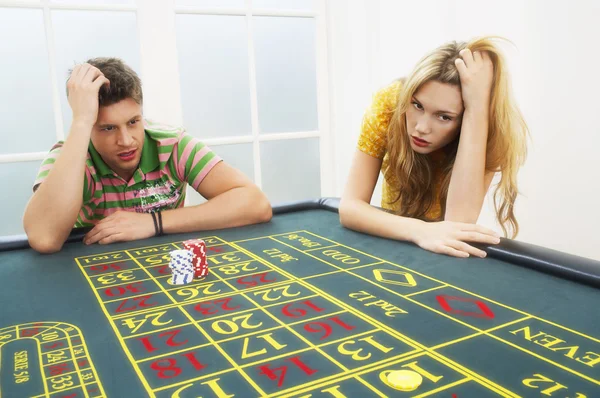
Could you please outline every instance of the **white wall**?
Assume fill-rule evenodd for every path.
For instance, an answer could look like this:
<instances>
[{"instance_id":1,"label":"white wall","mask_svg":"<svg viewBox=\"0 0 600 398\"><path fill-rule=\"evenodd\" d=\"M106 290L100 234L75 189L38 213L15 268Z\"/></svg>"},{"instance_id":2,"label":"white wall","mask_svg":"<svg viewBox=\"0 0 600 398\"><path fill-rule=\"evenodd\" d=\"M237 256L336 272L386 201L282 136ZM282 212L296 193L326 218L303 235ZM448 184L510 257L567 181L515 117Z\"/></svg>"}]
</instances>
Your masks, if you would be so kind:
<instances>
[{"instance_id":1,"label":"white wall","mask_svg":"<svg viewBox=\"0 0 600 398\"><path fill-rule=\"evenodd\" d=\"M566 1L512 0L502 2L487 0L428 0L416 2L392 0L330 0L329 7L331 103L337 195L342 193L359 132L362 115L374 91L396 77L405 76L422 55L444 42L451 40L466 40L472 37L489 34L502 36L512 41L516 46L505 48L512 74L516 98L530 127L531 135L528 160L519 175L521 196L517 202L516 212L521 227L520 240L595 259L600 260L599 234L600 214L598 207L600 192L600 168L596 157L600 143L600 125L596 119L600 106L600 81L597 77L600 61L597 41L600 36L600 2L593 0ZM496 229L492 204L488 197L479 222ZM379 204L382 191L377 187L372 203Z\"/></svg>"}]
</instances>

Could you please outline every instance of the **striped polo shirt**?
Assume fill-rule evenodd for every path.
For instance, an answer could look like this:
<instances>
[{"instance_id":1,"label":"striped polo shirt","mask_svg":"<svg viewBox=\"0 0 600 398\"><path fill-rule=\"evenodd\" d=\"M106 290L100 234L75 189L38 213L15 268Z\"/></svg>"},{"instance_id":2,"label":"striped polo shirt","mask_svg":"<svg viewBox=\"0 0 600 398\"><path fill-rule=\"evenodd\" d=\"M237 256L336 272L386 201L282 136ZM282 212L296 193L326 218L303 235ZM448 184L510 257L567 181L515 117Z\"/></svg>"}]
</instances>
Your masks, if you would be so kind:
<instances>
[{"instance_id":1,"label":"striped polo shirt","mask_svg":"<svg viewBox=\"0 0 600 398\"><path fill-rule=\"evenodd\" d=\"M139 212L146 213L183 207L186 193L186 183L196 190L209 172L221 159L204 144L181 129L157 124L144 120L145 136L140 163L130 180L126 181L110 169L90 142L86 161L83 191L83 204L74 227L93 226L96 222L119 210ZM54 145L42 163L34 184L34 190L44 181L62 149L63 140Z\"/></svg>"}]
</instances>

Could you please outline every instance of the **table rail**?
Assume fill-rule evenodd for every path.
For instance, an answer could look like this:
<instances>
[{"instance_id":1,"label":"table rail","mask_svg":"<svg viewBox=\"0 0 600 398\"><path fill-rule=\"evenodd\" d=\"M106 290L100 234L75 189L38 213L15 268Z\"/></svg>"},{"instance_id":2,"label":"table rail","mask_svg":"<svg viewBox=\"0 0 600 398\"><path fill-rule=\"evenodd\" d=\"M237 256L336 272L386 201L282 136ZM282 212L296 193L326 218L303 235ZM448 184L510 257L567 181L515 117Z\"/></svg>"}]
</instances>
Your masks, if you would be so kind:
<instances>
[{"instance_id":1,"label":"table rail","mask_svg":"<svg viewBox=\"0 0 600 398\"><path fill-rule=\"evenodd\" d=\"M488 257L497 259L581 283L600 288L600 261L590 259L527 243L509 239L502 238L499 245L476 245L487 253ZM282 203L273 206L273 214L277 215L294 212L312 210L325 210L337 213L339 209L340 198L324 197L311 200ZM12 250L26 249L30 247L25 234L0 237L0 252ZM74 228L65 242L73 242L80 241L91 228Z\"/></svg>"}]
</instances>

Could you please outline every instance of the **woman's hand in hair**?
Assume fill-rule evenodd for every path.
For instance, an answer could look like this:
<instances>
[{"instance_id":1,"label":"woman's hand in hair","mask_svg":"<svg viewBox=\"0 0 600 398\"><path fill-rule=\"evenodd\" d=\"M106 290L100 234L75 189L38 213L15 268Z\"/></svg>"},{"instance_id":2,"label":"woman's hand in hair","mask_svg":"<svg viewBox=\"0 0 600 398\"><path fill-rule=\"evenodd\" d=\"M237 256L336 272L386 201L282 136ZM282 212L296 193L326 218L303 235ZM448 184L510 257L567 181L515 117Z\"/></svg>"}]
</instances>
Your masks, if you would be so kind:
<instances>
[{"instance_id":1,"label":"woman's hand in hair","mask_svg":"<svg viewBox=\"0 0 600 398\"><path fill-rule=\"evenodd\" d=\"M498 235L493 231L480 225L447 221L438 222L422 223L414 235L414 242L422 248L436 253L459 257L477 256L482 258L486 256L485 252L477 248L466 243L467 242L473 242L485 244L498 244L500 241Z\"/></svg>"},{"instance_id":2,"label":"woman's hand in hair","mask_svg":"<svg viewBox=\"0 0 600 398\"><path fill-rule=\"evenodd\" d=\"M490 57L487 52L476 51L472 52L468 49L463 49L460 53L461 58L457 58L455 64L458 70L460 76L462 95L465 109L483 107L489 107L491 89L493 77L494 67Z\"/></svg>"}]
</instances>

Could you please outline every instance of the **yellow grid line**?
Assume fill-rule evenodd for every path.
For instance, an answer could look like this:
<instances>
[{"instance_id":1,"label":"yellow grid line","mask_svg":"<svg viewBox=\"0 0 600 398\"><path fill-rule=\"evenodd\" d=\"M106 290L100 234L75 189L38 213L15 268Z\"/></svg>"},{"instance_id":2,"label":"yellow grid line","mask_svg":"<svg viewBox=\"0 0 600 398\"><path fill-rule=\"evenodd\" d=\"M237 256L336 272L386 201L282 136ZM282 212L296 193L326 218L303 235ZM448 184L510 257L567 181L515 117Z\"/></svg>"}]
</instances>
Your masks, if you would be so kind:
<instances>
[{"instance_id":1,"label":"yellow grid line","mask_svg":"<svg viewBox=\"0 0 600 398\"><path fill-rule=\"evenodd\" d=\"M47 378L44 372L44 368L55 365L49 363L44 365L44 357L56 351L64 352L66 350L70 351L72 357L66 359L65 362L73 362L74 371L59 375L62 376L76 373L81 383L73 386L76 387L85 385L81 373L83 370L92 372L100 390L103 395L105 394L102 383L99 378L88 349L82 331L76 326L64 322L42 321L38 322L30 322L26 324L15 325L15 338L9 341L25 339L34 339L39 344L36 344L39 361L40 373L43 383L45 393L39 396L49 396L47 381L51 378ZM68 344L67 348L48 351L42 354L41 350L42 344L51 344L63 340L67 340ZM64 333L64 337L46 341L42 340L37 336L53 330ZM19 337L19 327L26 328L36 327L44 329L31 336ZM85 355L78 358L74 355L74 348L80 346L84 348ZM86 359L90 367L80 368L77 359ZM81 342L74 347L71 340L75 337L79 338ZM75 330L76 334L71 335L65 330L63 330L69 328ZM87 398L87 390L84 393Z\"/></svg>"},{"instance_id":2,"label":"yellow grid line","mask_svg":"<svg viewBox=\"0 0 600 398\"><path fill-rule=\"evenodd\" d=\"M103 301L103 303L110 303L123 301L124 297L128 299L141 297L164 290L168 292L175 292L185 290L193 290L202 287L211 287L223 281L221 280L217 280L198 283L190 283L184 286L190 286L188 287L178 287L168 288L158 283L161 280L169 278L171 277L170 276L152 277L144 281L152 281L157 282L157 286L160 285L161 289L154 291L149 291L135 295L128 296L110 300ZM258 271L240 276L235 276L224 279L226 280L239 279L244 277L258 275L264 273L265 271L279 273L277 270L258 270ZM189 303L185 301L176 301L179 303L187 305ZM234 291L229 291L229 293L239 292L239 290L232 290ZM286 280L284 281L277 281L277 283L286 282L290 280ZM221 292L213 294L216 296L217 294L221 295ZM131 280L129 284L136 282L132 281ZM103 288L97 289L98 290L105 289ZM209 297L212 299L212 295ZM195 298L189 300L195 300Z\"/></svg>"},{"instance_id":3,"label":"yellow grid line","mask_svg":"<svg viewBox=\"0 0 600 398\"><path fill-rule=\"evenodd\" d=\"M494 389L498 389L500 391L509 392L505 388L498 385L478 374L467 369L436 352L431 351L425 346L397 332L392 329L393 335L396 336L400 336L399 339L407 344L420 348L426 351L431 355L440 358L439 361L449 366L452 364L458 368L463 368L470 373L475 375L479 378L490 384ZM355 313L364 320L380 327L385 328L385 330L389 330L387 326L378 321L367 316L340 300L330 295L322 290L310 285L313 290L318 291L325 297L327 297L340 305L349 309L349 311ZM340 268L308 253L304 253L304 254L317 259L336 268ZM260 260L270 266L280 270L282 272L286 272L269 263L260 257ZM287 244L278 241L278 242L287 246ZM470 327L476 330L482 331L476 328ZM301 283L307 283L303 281L298 281ZM356 276L369 281L368 279ZM295 250L300 251L292 247ZM352 275L357 276L356 275L349 273ZM515 394L511 392L509 394ZM508 395L513 396L515 395Z\"/></svg>"},{"instance_id":4,"label":"yellow grid line","mask_svg":"<svg viewBox=\"0 0 600 398\"><path fill-rule=\"evenodd\" d=\"M271 264L271 263L264 259L258 256L254 256L256 257L258 261L262 262L266 265L280 271L281 272L285 274L288 274L287 272ZM379 394L380 392L376 389L370 384L360 378L358 378L359 381L368 388L375 392ZM294 274L290 274L289 273L288 277L293 280L296 279L293 275ZM234 245L240 248L241 250L246 251L246 249L236 245L235 243L231 243L231 245ZM252 256L254 255L251 251L247 251L248 254ZM349 370L344 367L341 368L345 371L343 372L349 372L347 371ZM302 284L306 284L306 282L301 281L297 281ZM316 290L315 289L311 284L310 287L312 290ZM345 308L348 310L348 306L342 306L340 307ZM334 363L339 366L342 364L335 363L338 361L334 362ZM324 297L328 297L331 302L331 299L328 295ZM334 358L329 358L329 356L326 357L331 360ZM349 310L350 313L353 313L353 311ZM367 323L369 323L368 320ZM372 322L371 325L373 325ZM269 238L272 239L274 238Z\"/></svg>"},{"instance_id":5,"label":"yellow grid line","mask_svg":"<svg viewBox=\"0 0 600 398\"><path fill-rule=\"evenodd\" d=\"M264 393L260 387L243 371L219 345L215 343L215 347L223 356L246 380L253 387L260 393L264 395ZM214 342L211 336L202 329L199 325L195 324L193 319L188 312L181 307L180 310L191 322L193 322L196 327L209 341ZM175 304L176 302L172 296L161 286L161 289ZM128 350L121 336L119 336L122 346ZM137 375L145 380L145 377L141 371ZM137 373L139 368L135 362L135 368ZM132 259L139 264L138 260L134 258ZM152 389L148 389L148 393L152 391ZM130 255L128 251L126 251L129 256Z\"/></svg>"},{"instance_id":6,"label":"yellow grid line","mask_svg":"<svg viewBox=\"0 0 600 398\"><path fill-rule=\"evenodd\" d=\"M224 369L212 373L207 375L201 376L183 381L163 386L153 389L152 392L160 392L169 389L179 387L186 384L191 384L197 381L199 381L224 374L234 372L236 372L236 370L232 368ZM226 397L230 397L228 394ZM203 398L202 396L198 398Z\"/></svg>"},{"instance_id":7,"label":"yellow grid line","mask_svg":"<svg viewBox=\"0 0 600 398\"><path fill-rule=\"evenodd\" d=\"M299 231L288 232L290 233L271 235L263 236L252 238L245 239L228 242L228 244L237 244L242 242L246 242L250 241L259 240L276 236L288 234L292 234L302 232L302 230L297 230Z\"/></svg>"},{"instance_id":8,"label":"yellow grid line","mask_svg":"<svg viewBox=\"0 0 600 398\"><path fill-rule=\"evenodd\" d=\"M276 317L272 315L267 311L264 310L264 307L255 302L251 298L246 295L246 290L240 292L248 301L253 303L256 307L266 313L277 322L281 324L283 328L290 330L292 333L297 335L300 339L304 340L303 336L298 334L292 329L289 327L294 324L286 324L281 321ZM230 285L232 289L236 288L232 286L226 281L234 278L223 279L220 275L217 274L217 278L229 285ZM317 347L308 340L308 345L309 345L308 349L313 349ZM183 382L163 387L166 388L170 388L176 385L186 383ZM271 360L274 358L266 358L256 362L256 363L260 363L266 360ZM281 273L282 272L269 266L271 272L272 271ZM267 287L273 286L273 284L266 285L261 285L262 288ZM321 317L324 317L335 315L330 313L331 314L326 314ZM282 355L282 357L291 355L293 354L287 353ZM232 340L241 338L241 335L236 337L232 338ZM300 323L304 323L308 320L304 319L304 320L297 322ZM244 368L253 364L247 364L241 367ZM327 357L328 355L323 352L321 354ZM277 303L273 306L284 304L282 303ZM347 336L344 338L350 338L353 336ZM297 300L301 300L303 298L297 298ZM249 254L252 259L252 254ZM158 389L153 390L158 392ZM321 351L318 348L317 351ZM209 375L202 377L208 377ZM186 382L190 382L188 379ZM260 331L255 334L262 332ZM216 341L214 344L217 345ZM339 366L344 366L340 364ZM259 258L259 262L261 262ZM287 281L290 282L294 281ZM232 243L227 243L230 244ZM261 273L256 273L259 274ZM252 275L247 275L250 276ZM311 318L314 319L316 318ZM218 341L221 342L223 341Z\"/></svg>"},{"instance_id":9,"label":"yellow grid line","mask_svg":"<svg viewBox=\"0 0 600 398\"><path fill-rule=\"evenodd\" d=\"M524 317L487 329L483 331L474 333L470 335L464 336L460 338L442 343L435 346L430 347L431 350L435 350L467 340L478 336L482 336L492 332L496 330L501 329L516 323L522 322L526 320L531 319L531 317Z\"/></svg>"},{"instance_id":10,"label":"yellow grid line","mask_svg":"<svg viewBox=\"0 0 600 398\"><path fill-rule=\"evenodd\" d=\"M600 385L600 381L579 373L579 372L565 366L557 363L552 360L530 351L498 336L489 334L478 328L477 328L432 308L424 303L421 303L406 296L398 293L366 278L360 275L355 274L350 271L345 271L348 273L356 277L364 280L399 297L401 297L441 315L454 321L469 327L510 346L554 365L562 369L570 372L595 384ZM536 318L543 321L543 319L534 316L523 311L517 310L511 307L496 302L487 298L449 284L446 285L453 288L454 288L468 294L509 309L531 318ZM343 245L339 245L341 246L360 253L360 251L349 248ZM326 262L325 260L314 257L321 261ZM306 253L308 255L312 257L312 254ZM563 328L570 331L570 330L564 327ZM389 264L396 265L391 263Z\"/></svg>"},{"instance_id":11,"label":"yellow grid line","mask_svg":"<svg viewBox=\"0 0 600 398\"><path fill-rule=\"evenodd\" d=\"M353 273L352 271L349 271L316 256L314 256L310 253L303 253L333 267L337 268L350 275L363 280L370 284L371 284L408 301L419 306L426 308L433 312L437 313L439 315L452 320L463 325L464 326L478 331L482 331L480 329L467 323L452 317L439 311L429 307L427 305L396 292L392 289L381 285L361 275ZM281 242L279 243L286 244Z\"/></svg>"},{"instance_id":12,"label":"yellow grid line","mask_svg":"<svg viewBox=\"0 0 600 398\"><path fill-rule=\"evenodd\" d=\"M396 264L372 255L367 254L361 251L323 237L305 230L303 232L333 243L336 243L340 246L352 251L374 258L399 268L404 269L428 279L448 286L463 292L474 296L519 313L536 318L545 322L552 324L552 322L542 318L533 315L512 307L488 298L466 290L457 286L441 281L407 267ZM553 325L557 326L563 328L563 329L577 333L584 337L588 338L597 342L600 342L598 339L591 337L557 324Z\"/></svg>"},{"instance_id":13,"label":"yellow grid line","mask_svg":"<svg viewBox=\"0 0 600 398\"><path fill-rule=\"evenodd\" d=\"M175 351L169 351L168 355L172 355L191 350L208 346L215 344L219 344L229 342L229 341L240 340L244 338L249 337L266 332L285 329L282 325L278 325L273 327L243 334L238 335L222 339L214 339L214 343L205 343L200 345L187 348ZM341 310L334 313L322 315L314 318L310 318L310 321L324 318L328 316L344 313L348 312L345 310ZM148 357L137 361L138 363L142 363L157 359L165 355L164 353L153 357ZM288 325L293 326L303 322L301 321ZM263 360L274 359L269 357ZM245 367L245 365L240 365L240 367ZM262 362L262 360L258 362Z\"/></svg>"},{"instance_id":14,"label":"yellow grid line","mask_svg":"<svg viewBox=\"0 0 600 398\"><path fill-rule=\"evenodd\" d=\"M586 375L579 373L579 372L558 363L550 359L544 357L536 353L530 351L511 342L494 335L485 333L486 335L506 344L521 351L531 355L537 358L554 365L562 369L578 376L593 383L593 384L600 385L600 381Z\"/></svg>"},{"instance_id":15,"label":"yellow grid line","mask_svg":"<svg viewBox=\"0 0 600 398\"><path fill-rule=\"evenodd\" d=\"M554 365L559 367L596 384L600 385L600 381L593 379L565 366L560 365L549 359L545 358L522 347L518 346L513 343L494 335L489 334L478 328L474 327L459 320L442 313L424 304L406 297L374 282L366 278L348 271L345 272L364 280L380 288L388 291L397 296L404 298L447 318L476 330L479 332L520 350ZM502 304L450 284L446 285L466 293L509 309L527 316L528 317L546 321L527 313ZM370 256L360 251L340 244L340 246L359 253ZM419 273L404 267L385 261L388 263L411 271L419 275ZM325 240L332 241L306 231L305 232ZM315 257L321 261L328 263L322 259ZM567 328L563 327L563 329L571 331ZM437 282L444 283L440 281L434 280ZM312 257L309 253L305 253ZM500 325L498 326L502 327L505 325ZM434 279L429 277L429 279ZM336 266L331 264L329 265Z\"/></svg>"},{"instance_id":16,"label":"yellow grid line","mask_svg":"<svg viewBox=\"0 0 600 398\"><path fill-rule=\"evenodd\" d=\"M201 324L204 323L208 323L212 321L224 318L230 317L233 315L241 314L258 310L255 308L247 308L249 309L237 310L226 314L204 319L199 319L194 322ZM146 332L133 334L129 336L124 337L124 340L126 340L142 336L151 335L161 331L168 330L175 328L181 328L187 326L192 325L191 321L190 323L185 323L173 326L170 326L158 329L154 329L150 331ZM309 299L319 296L313 293L312 295L292 299L265 306L266 308L279 305L284 304L295 301L301 299Z\"/></svg>"},{"instance_id":17,"label":"yellow grid line","mask_svg":"<svg viewBox=\"0 0 600 398\"><path fill-rule=\"evenodd\" d=\"M475 297L482 299L526 316L537 319L563 329L580 335L594 341L600 342L599 340L581 333L538 317L520 310L511 307L487 298L483 296L476 294L450 284L445 284L445 287L450 287L468 294ZM341 270L366 281L399 297L405 298L415 294L403 295L398 293L388 288L370 280L360 275L356 275L348 270L344 269L308 253L304 253ZM463 322L455 318L446 315L446 314L441 313L439 314L476 330L477 328ZM415 274L419 274L419 273L408 268L383 260L381 260L385 263L414 272ZM425 307L434 312L439 312L418 301L407 299L414 303ZM356 251L364 255L364 253L340 244L340 246ZM440 283L445 283L442 282L429 277L428 278ZM284 244L286 243L280 242L280 243Z\"/></svg>"},{"instance_id":18,"label":"yellow grid line","mask_svg":"<svg viewBox=\"0 0 600 398\"><path fill-rule=\"evenodd\" d=\"M406 360L421 354L421 352L417 350L412 350L387 358L382 359L356 368L331 375L309 382L290 387L284 390L274 392L271 396L273 397L293 391L293 395L298 394L298 389L302 389L307 388L312 389L314 385L326 384L334 380L337 382L346 379L355 377L360 382L379 395L381 393L359 377L359 375L371 371L371 367L380 365L385 366L392 362L400 360ZM313 349L310 346L301 351L308 351ZM247 366L255 365L263 361L258 361ZM288 353L288 355L293 355L297 352L292 353ZM353 336L348 337L352 338Z\"/></svg>"},{"instance_id":19,"label":"yellow grid line","mask_svg":"<svg viewBox=\"0 0 600 398\"><path fill-rule=\"evenodd\" d=\"M69 373L76 373L80 382L84 382L81 374L81 370L77 362L73 349L72 338L73 336L70 335L63 330L61 330L66 336L68 342L68 346L64 349L69 351L72 357L66 361L71 360L73 363L74 371ZM58 329L58 326L63 325L62 321L42 332L37 333L35 336L42 334L48 330L54 329ZM90 368L94 368L91 362L91 358L87 358ZM80 333L79 337L83 346L83 337ZM87 391L84 391L84 396L89 398ZM41 354L41 344L38 344L38 349ZM49 364L41 366L43 368L51 365ZM43 372L41 376L45 378L45 374ZM71 328L71 325L66 326ZM79 384L74 387L80 386ZM44 354L47 355L48 353Z\"/></svg>"},{"instance_id":20,"label":"yellow grid line","mask_svg":"<svg viewBox=\"0 0 600 398\"><path fill-rule=\"evenodd\" d=\"M166 243L168 244L157 245L146 247L138 248L131 251L139 252L138 254L134 255L136 259L141 259L167 254L171 251L176 247L174 243ZM158 249L154 251L146 253L139 253L141 250L148 250L151 249Z\"/></svg>"},{"instance_id":21,"label":"yellow grid line","mask_svg":"<svg viewBox=\"0 0 600 398\"><path fill-rule=\"evenodd\" d=\"M441 286L436 286L431 288L404 295L404 297L410 297L421 294L436 290L448 287L448 285L439 285Z\"/></svg>"},{"instance_id":22,"label":"yellow grid line","mask_svg":"<svg viewBox=\"0 0 600 398\"><path fill-rule=\"evenodd\" d=\"M345 374L340 377L336 377L336 375L329 376L319 380L319 383L307 383L299 388L291 389L275 393L273 397L285 398L294 396L336 383L339 383L347 380L354 379L360 382L362 380L360 376L366 373L376 371L387 366L391 366L403 361L407 361L425 355L420 349L418 352L411 352L395 357L390 358L386 361L379 361L353 370L352 373ZM375 392L381 397L387 398L388 397L375 388Z\"/></svg>"},{"instance_id":23,"label":"yellow grid line","mask_svg":"<svg viewBox=\"0 0 600 398\"><path fill-rule=\"evenodd\" d=\"M115 271L107 272L97 275L90 275L90 277L96 280L102 277L109 276L116 276L116 275L128 272L139 271L161 267L168 266L168 262L163 263L151 265L135 264L139 266L134 268L119 270ZM217 269L228 266L237 266L255 261L253 258L249 260L241 261L237 262L218 265L214 265L210 268ZM108 284L101 286L94 286L95 289L101 289L115 287L129 284L126 282L121 283ZM170 277L170 275L157 276L155 277L151 275L151 277L146 279L136 279L135 282L152 281L156 278L158 279ZM212 256L208 256L209 259ZM124 262L130 260L125 260Z\"/></svg>"},{"instance_id":24,"label":"yellow grid line","mask_svg":"<svg viewBox=\"0 0 600 398\"><path fill-rule=\"evenodd\" d=\"M431 395L448 389L465 383L465 382L472 381L474 380L466 376L466 378L464 378L440 387L418 395L413 398L424 398Z\"/></svg>"},{"instance_id":25,"label":"yellow grid line","mask_svg":"<svg viewBox=\"0 0 600 398\"><path fill-rule=\"evenodd\" d=\"M338 244L334 244L327 246L317 247L309 249L306 249L301 252L305 253L303 252L308 252L313 251L326 249L334 247L338 246L336 245Z\"/></svg>"},{"instance_id":26,"label":"yellow grid line","mask_svg":"<svg viewBox=\"0 0 600 398\"><path fill-rule=\"evenodd\" d=\"M329 275L336 274L344 272L344 270L340 269L336 270L330 271L324 273L302 277L297 277L297 279L306 280L312 279ZM347 269L350 270L359 269L369 267L376 265L382 264L384 262L378 262L374 263L371 263L349 268Z\"/></svg>"},{"instance_id":27,"label":"yellow grid line","mask_svg":"<svg viewBox=\"0 0 600 398\"><path fill-rule=\"evenodd\" d=\"M37 343L37 348L39 361L40 375L41 375L43 380L44 396L48 397L49 395L48 383L46 377L45 377L43 361L43 355L41 351L41 345ZM16 334L18 340L19 338L19 327L17 324L16 329Z\"/></svg>"},{"instance_id":28,"label":"yellow grid line","mask_svg":"<svg viewBox=\"0 0 600 398\"><path fill-rule=\"evenodd\" d=\"M105 305L102 302L102 300L97 290L94 289L94 285L88 274L84 270L82 265L79 260L79 258L74 258L80 268L84 276L90 285L100 305L101 310L104 312L106 319L108 319L111 326L117 338L123 347L124 343L121 339L119 331L110 316ZM124 349L125 354L128 358L130 362L134 367L134 369L138 375L138 376L142 376L140 370L136 368L131 354L128 349ZM144 377L140 377L140 381L149 392L150 388L145 378ZM124 252L126 255L128 253Z\"/></svg>"},{"instance_id":29,"label":"yellow grid line","mask_svg":"<svg viewBox=\"0 0 600 398\"><path fill-rule=\"evenodd\" d=\"M84 383L83 384L76 386L86 391L85 392L87 395L87 390L85 387L96 383L96 384L100 385L101 384L97 381L92 381L94 382ZM48 397L50 396L45 394L41 394L36 396L30 397L33 398L39 398ZM47 394L59 394L62 392L59 390L57 390ZM101 392L102 395L100 396L106 397L105 393L103 392Z\"/></svg>"},{"instance_id":30,"label":"yellow grid line","mask_svg":"<svg viewBox=\"0 0 600 398\"><path fill-rule=\"evenodd\" d=\"M213 296L205 296L194 299L187 302L179 302L175 304L170 304L159 307L155 307L134 312L135 315L140 315L150 313L157 309L169 309L178 308L182 305L189 305L198 304L207 300L212 301L223 298L231 297L236 296L241 296L241 292L237 291L228 291L221 294L217 294ZM296 282L288 280L274 283L267 285L270 287L279 287L287 285L291 285ZM253 293L260 290L265 288L265 284L261 286L254 287L247 289L247 293ZM131 315L131 314L112 315L112 319L122 319L127 317Z\"/></svg>"},{"instance_id":31,"label":"yellow grid line","mask_svg":"<svg viewBox=\"0 0 600 398\"><path fill-rule=\"evenodd\" d=\"M360 250L354 249L342 244L340 244L331 240L312 233L308 231L305 230L301 231L291 232L280 234L264 237L260 237L242 240L235 242L244 242L252 240L256 240L268 238L272 238L274 236L278 236L285 235L293 233L298 233L302 232L316 237L325 241L331 242L335 243L331 246L326 247L340 246L353 251L369 257L377 259L384 263L389 264L393 266L407 270L417 275L419 275L427 279L432 280L439 283L443 283L447 286L469 294L473 296L481 298L495 304L509 309L516 312L526 315L531 318L522 318L518 320L513 321L506 324L500 325L488 330L484 331L479 330L478 333L476 333L470 336L471 337L489 333L493 329L497 329L505 327L510 324L522 321L525 319L534 319L550 324L554 326L578 335L593 341L600 342L600 340L597 339L566 327L552 322L547 320L524 312L514 308L497 302L484 297L465 290L456 286L439 281L436 279L420 273L409 268L398 265L390 262L362 252ZM451 363L471 373L471 371L465 368L442 356L438 353L430 353L434 356L439 356L449 362L447 364L449 367ZM291 282L290 285L295 281L299 283L302 287L308 288L302 281L293 277L288 281L284 282ZM293 246L286 245L304 254L309 254ZM487 335L505 343L507 343L502 339L493 335ZM284 271L280 270L275 266L271 264L264 264L266 265L279 270L280 272L285 273ZM528 351L519 346L513 345L518 349L528 353ZM318 247L320 248L306 249L311 251L320 249L324 249L324 247ZM236 292L230 292L228 293L241 294L245 297L246 292L242 293ZM226 242L219 238L216 238L222 241L224 245L232 244L227 242ZM340 268L339 272L347 272L347 269ZM332 265L317 257L318 260L330 265ZM444 345L439 345L433 348L438 348L449 344L442 344ZM410 294L410 296L420 293L424 293L426 291ZM327 293L326 297L327 296L336 301L339 301L333 297L330 297ZM354 308L350 307L352 312L360 312L355 310ZM285 243L274 239L276 241L280 243L285 245ZM478 329L466 324L468 326L478 331ZM150 312L158 308L154 308L147 311ZM259 259L258 258L259 262L263 262L263 259ZM97 265L101 265L99 264L91 264L88 266ZM82 269L84 267L78 262L78 263ZM476 376L481 377L481 376L473 372ZM540 359L547 360L541 356ZM189 303L185 303L185 305L193 303L191 302ZM448 317L449 318L456 321L454 318ZM352 276L357 276L351 273L350 273ZM314 292L315 288L311 286ZM178 307L177 304L172 307ZM264 288L263 284L260 288ZM474 381L479 382L475 378ZM375 285L379 287L384 288L381 286ZM424 306L431 310L433 309ZM459 340L464 340L464 337ZM497 387L502 389L502 387L498 386ZM100 254L94 256L100 256ZM92 255L87 257L93 257ZM268 286L277 285L275 284L271 285ZM210 299L214 299L211 296ZM113 253L118 253L116 252L110 252ZM483 379L487 381L487 379ZM440 362L444 363L443 361Z\"/></svg>"},{"instance_id":32,"label":"yellow grid line","mask_svg":"<svg viewBox=\"0 0 600 398\"><path fill-rule=\"evenodd\" d=\"M143 249L159 247L170 246L168 245L178 248L177 243L183 243L181 242L173 242L162 244L148 246L144 246L130 250L134 251L138 251ZM127 250L119 250L115 251L107 252L85 256L77 257L77 259L85 259L93 257L105 256L117 254ZM226 243L216 236L212 237L213 236L205 238L199 238L204 240L213 239L217 239L221 241L221 243L215 244L206 245L206 247L224 246ZM83 265L79 264L83 269L96 265L102 265L109 264L109 262L101 262L97 263ZM137 258L145 258L165 253L157 253L146 256L135 257ZM128 261L132 258L126 257L116 262Z\"/></svg>"},{"instance_id":33,"label":"yellow grid line","mask_svg":"<svg viewBox=\"0 0 600 398\"><path fill-rule=\"evenodd\" d=\"M320 388L352 379L357 379L361 376L367 373L373 373L387 367L392 367L416 358L423 357L428 357L434 360L438 361L426 352L420 351L410 355L390 358L391 359L384 364L382 360L372 364L376 366L370 368L367 366L357 368L358 372L345 375L339 378L335 378L332 376L322 379L324 380L307 387L304 387L300 390L296 390L291 393L285 391L276 393L273 397L279 396L284 397L290 397L307 392L313 391ZM460 375L461 372L451 366L443 364ZM387 396L382 394L381 396L387 398ZM284 396L280 394L286 394Z\"/></svg>"},{"instance_id":34,"label":"yellow grid line","mask_svg":"<svg viewBox=\"0 0 600 398\"><path fill-rule=\"evenodd\" d=\"M336 365L346 372L348 371L345 366L340 363L326 353L321 350L311 342L300 334L272 315L267 311L262 308L259 304L255 302L250 298L244 295L247 299L256 305L257 307L261 309L278 322L279 322L299 338L319 352L328 359ZM256 258L260 262L264 263L261 258L253 253L241 247L234 243L229 242L230 246L235 247L239 249L244 252L252 258ZM291 280L296 278L292 277L278 268L273 269L280 272ZM373 387L367 383L361 380L367 387L374 391ZM267 262L267 266L272 269L271 264ZM218 274L217 277L221 278Z\"/></svg>"},{"instance_id":35,"label":"yellow grid line","mask_svg":"<svg viewBox=\"0 0 600 398\"><path fill-rule=\"evenodd\" d=\"M272 393L269 397L273 397L298 388L304 388L306 385L318 383L322 383L326 384L333 379L338 379L342 375L345 377L353 377L353 373L362 371L366 368L382 364L385 362L391 362L401 360L407 360L412 358L421 354L420 352L416 353L412 351L371 363L367 365L353 369L349 375L342 373L335 374L319 379L316 381L299 385L280 391ZM217 376L229 372L236 371L232 369L225 369L210 374L164 386L155 389L152 391L161 391L172 388ZM305 348L280 355L279 357L289 356L308 351L313 350L313 347L305 347ZM240 367L245 368L254 366L265 361L263 359L246 364ZM330 343L326 343L323 345L327 345Z\"/></svg>"},{"instance_id":36,"label":"yellow grid line","mask_svg":"<svg viewBox=\"0 0 600 398\"><path fill-rule=\"evenodd\" d=\"M78 258L74 259L82 270L84 276L88 281L99 303L101 308L109 322L114 332L122 347L125 354L134 368L135 371L140 381L143 385L147 392L151 394L150 397L154 398L155 396L147 380L136 363L130 351L122 338L119 330L115 324L113 319L108 312L107 308L104 304L93 284L89 276L85 271ZM135 258L132 259L141 267ZM125 251L123 252L131 258L131 256ZM157 308L153 308L152 310L157 310Z\"/></svg>"},{"instance_id":37,"label":"yellow grid line","mask_svg":"<svg viewBox=\"0 0 600 398\"><path fill-rule=\"evenodd\" d=\"M265 309L259 304L243 293L242 293L245 298L253 304L260 310L270 317L277 323L284 327L301 340L305 342L308 346L313 348L319 352L324 356L343 370L347 370L344 365L338 362L333 358L330 357L327 353L323 352L316 347L312 342L290 327L290 325L283 322L278 318ZM230 284L224 279L222 279L223 282ZM329 316L332 314L327 314L324 316Z\"/></svg>"}]
</instances>

